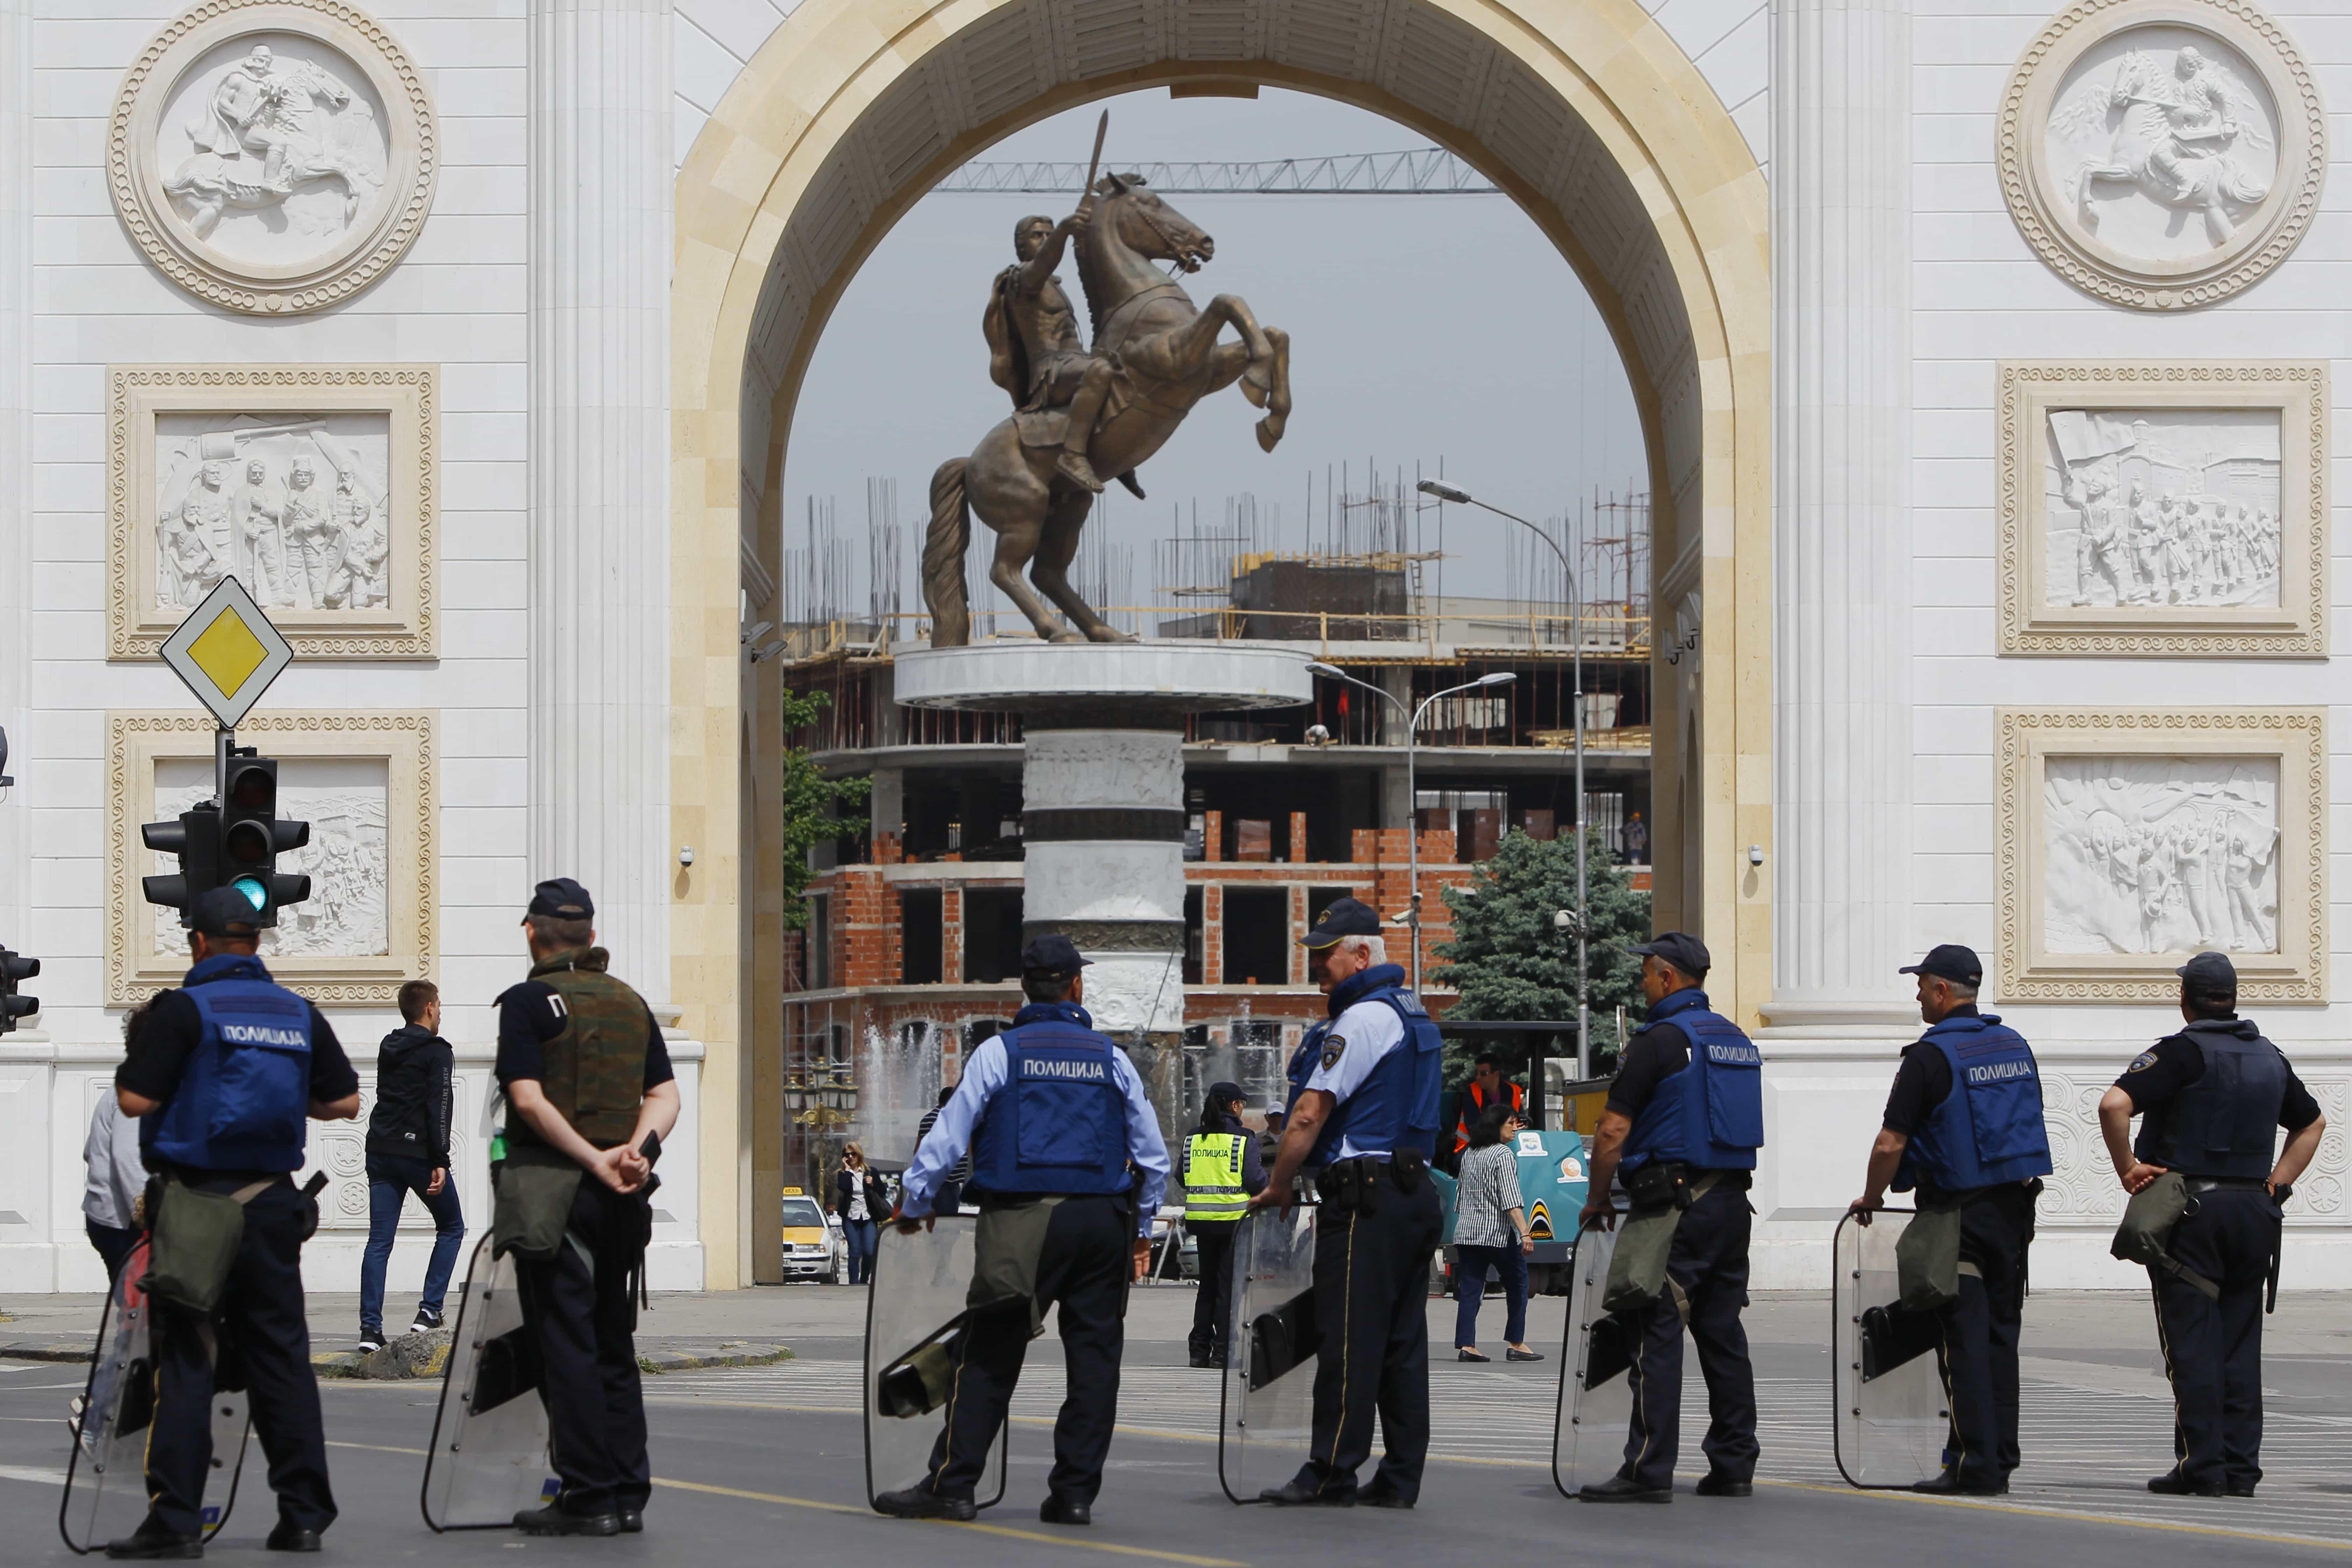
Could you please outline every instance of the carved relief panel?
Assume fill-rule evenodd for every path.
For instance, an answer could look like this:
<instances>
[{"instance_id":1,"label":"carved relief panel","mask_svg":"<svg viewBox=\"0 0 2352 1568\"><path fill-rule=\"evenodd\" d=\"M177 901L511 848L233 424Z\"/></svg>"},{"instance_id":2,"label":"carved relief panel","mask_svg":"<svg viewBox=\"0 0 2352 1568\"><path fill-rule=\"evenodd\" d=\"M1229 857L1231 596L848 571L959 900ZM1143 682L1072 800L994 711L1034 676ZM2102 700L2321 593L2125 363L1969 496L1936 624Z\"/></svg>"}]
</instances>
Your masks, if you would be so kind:
<instances>
[{"instance_id":1,"label":"carved relief panel","mask_svg":"<svg viewBox=\"0 0 2352 1568\"><path fill-rule=\"evenodd\" d=\"M373 16L339 0L210 0L171 23L142 53L117 91L109 142L110 186L119 216L149 258L179 286L216 305L257 314L296 314L341 302L365 288L394 263L419 232L430 205L437 164L437 130L424 80L394 38Z\"/></svg>"},{"instance_id":2,"label":"carved relief panel","mask_svg":"<svg viewBox=\"0 0 2352 1568\"><path fill-rule=\"evenodd\" d=\"M2322 363L2006 363L2000 367L2000 648L2003 653L2283 657L2326 654L2327 369Z\"/></svg>"},{"instance_id":3,"label":"carved relief panel","mask_svg":"<svg viewBox=\"0 0 2352 1568\"><path fill-rule=\"evenodd\" d=\"M2315 711L2242 709L2221 712L2015 710L2000 714L1997 874L2001 938L1998 995L2012 1001L2165 1000L2178 994L2177 968L2192 952L2227 952L2241 973L2241 994L2252 1003L2325 1001L2325 715Z\"/></svg>"},{"instance_id":4,"label":"carved relief panel","mask_svg":"<svg viewBox=\"0 0 2352 1568\"><path fill-rule=\"evenodd\" d=\"M2324 113L2313 74L2284 28L2247 0L2088 0L2064 9L2025 52L2002 99L1998 146L2004 194L2019 228L2053 268L2085 291L2136 309L2169 310L2209 304L2249 286L2292 251L2316 212L2326 161Z\"/></svg>"},{"instance_id":5,"label":"carved relief panel","mask_svg":"<svg viewBox=\"0 0 2352 1568\"><path fill-rule=\"evenodd\" d=\"M354 715L298 711L247 716L239 738L280 760L280 815L310 823L310 844L279 858L279 869L310 876L310 899L282 912L278 926L263 936L259 952L277 977L320 1005L391 1005L403 980L430 976L434 942L436 848L433 719L425 713L373 712ZM107 1002L125 1005L177 981L187 966L187 948L174 912L144 902L138 879L173 869L175 862L141 845L139 826L173 816L213 795L210 718L181 713L109 714Z\"/></svg>"},{"instance_id":6,"label":"carved relief panel","mask_svg":"<svg viewBox=\"0 0 2352 1568\"><path fill-rule=\"evenodd\" d=\"M226 575L236 575L303 658L432 658L437 648L437 373L433 366L262 365L247 367L117 366L109 371L110 658L151 658L179 621Z\"/></svg>"}]
</instances>

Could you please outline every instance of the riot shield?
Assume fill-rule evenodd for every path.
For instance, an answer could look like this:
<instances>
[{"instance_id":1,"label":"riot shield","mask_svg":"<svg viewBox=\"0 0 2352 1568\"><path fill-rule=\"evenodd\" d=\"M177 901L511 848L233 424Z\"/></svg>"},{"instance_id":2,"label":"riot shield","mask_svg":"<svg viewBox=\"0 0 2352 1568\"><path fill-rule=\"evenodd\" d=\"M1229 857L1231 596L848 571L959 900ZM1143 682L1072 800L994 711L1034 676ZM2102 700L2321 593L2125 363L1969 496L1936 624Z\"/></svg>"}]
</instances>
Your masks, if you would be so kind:
<instances>
[{"instance_id":1,"label":"riot shield","mask_svg":"<svg viewBox=\"0 0 2352 1568\"><path fill-rule=\"evenodd\" d=\"M159 1390L152 1338L152 1303L138 1283L148 1272L148 1242L141 1238L109 1288L91 1367L79 1407L68 1423L73 1441L58 1521L64 1542L79 1555L103 1549L107 1542L133 1534L148 1510L143 1465ZM203 1537L209 1542L226 1522L234 1506L249 1423L245 1392L220 1390L211 1395L212 1454L202 1506Z\"/></svg>"},{"instance_id":2,"label":"riot shield","mask_svg":"<svg viewBox=\"0 0 2352 1568\"><path fill-rule=\"evenodd\" d=\"M1571 1253L1551 1470L1557 1489L1572 1498L1582 1486L1602 1482L1616 1475L1624 1465L1632 1407L1630 1370L1639 1326L1603 1310L1602 1303L1617 1239L1615 1230L1580 1229Z\"/></svg>"},{"instance_id":3,"label":"riot shield","mask_svg":"<svg viewBox=\"0 0 2352 1568\"><path fill-rule=\"evenodd\" d=\"M1218 1463L1220 1483L1229 1499L1238 1503L1257 1501L1262 1491L1292 1479L1307 1458L1312 1437L1313 1392L1318 1350L1312 1291L1317 1210L1301 1203L1286 1216L1275 1210L1252 1210L1239 1222L1234 1243L1225 1365L1222 1373Z\"/></svg>"},{"instance_id":4,"label":"riot shield","mask_svg":"<svg viewBox=\"0 0 2352 1568\"><path fill-rule=\"evenodd\" d=\"M485 1235L475 1250L461 1297L419 1497L423 1519L434 1531L510 1527L515 1514L553 1500L561 1487L550 1462L547 1416L540 1390L541 1366L538 1341L524 1326L515 1258L492 1258L492 1237Z\"/></svg>"},{"instance_id":5,"label":"riot shield","mask_svg":"<svg viewBox=\"0 0 2352 1568\"><path fill-rule=\"evenodd\" d=\"M1939 1325L1934 1314L1904 1310L1898 1303L1895 1249L1912 1211L1881 1210L1864 1226L1850 1214L1840 1222L1833 1239L1832 1321L1833 1453L1842 1476L1858 1489L1901 1489L1940 1473L1950 1418L1937 1361Z\"/></svg>"},{"instance_id":6,"label":"riot shield","mask_svg":"<svg viewBox=\"0 0 2352 1568\"><path fill-rule=\"evenodd\" d=\"M919 1485L931 1472L935 1447L946 1429L946 1414L976 1260L977 1216L939 1216L931 1228L904 1235L889 1223L882 1226L869 1275L867 1322L864 1366L866 1462L869 1500ZM1010 1426L1008 1419L975 1490L975 1501L984 1509L1003 1500Z\"/></svg>"}]
</instances>

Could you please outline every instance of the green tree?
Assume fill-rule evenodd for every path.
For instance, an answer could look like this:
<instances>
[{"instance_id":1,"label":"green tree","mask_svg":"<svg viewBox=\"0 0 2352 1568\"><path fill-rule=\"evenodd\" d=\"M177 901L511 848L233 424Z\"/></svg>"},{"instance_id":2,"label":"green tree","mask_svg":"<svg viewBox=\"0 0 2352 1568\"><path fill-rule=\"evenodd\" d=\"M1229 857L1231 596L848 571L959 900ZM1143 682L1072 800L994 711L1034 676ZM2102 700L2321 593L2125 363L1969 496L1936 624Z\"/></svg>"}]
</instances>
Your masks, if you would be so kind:
<instances>
[{"instance_id":1,"label":"green tree","mask_svg":"<svg viewBox=\"0 0 2352 1568\"><path fill-rule=\"evenodd\" d=\"M783 888L782 923L787 930L805 930L810 913L808 903L800 896L813 878L807 851L822 842L856 837L865 825L841 816L842 808L862 806L871 792L871 780L862 777L832 780L822 776L804 747L786 745L782 761L782 876ZM801 694L786 689L782 697L782 722L786 734L797 734L814 725L832 699L822 690Z\"/></svg>"},{"instance_id":2,"label":"green tree","mask_svg":"<svg viewBox=\"0 0 2352 1568\"><path fill-rule=\"evenodd\" d=\"M1567 836L1541 841L1514 830L1503 838L1494 858L1480 865L1468 886L1444 888L1443 895L1453 917L1454 938L1433 950L1444 962L1429 973L1433 982L1455 988L1459 996L1445 1016L1464 1021L1572 1020L1577 1005L1573 937L1554 928L1556 911L1575 908L1575 846ZM1591 925L1589 951L1592 1047L1596 1055L1620 1048L1614 1012L1622 1004L1635 1019L1644 1007L1639 986L1640 961L1626 949L1648 939L1651 895L1633 888L1629 872L1594 828L1588 838L1588 899ZM1449 1079L1467 1077L1468 1052L1457 1065L1449 1048Z\"/></svg>"}]
</instances>

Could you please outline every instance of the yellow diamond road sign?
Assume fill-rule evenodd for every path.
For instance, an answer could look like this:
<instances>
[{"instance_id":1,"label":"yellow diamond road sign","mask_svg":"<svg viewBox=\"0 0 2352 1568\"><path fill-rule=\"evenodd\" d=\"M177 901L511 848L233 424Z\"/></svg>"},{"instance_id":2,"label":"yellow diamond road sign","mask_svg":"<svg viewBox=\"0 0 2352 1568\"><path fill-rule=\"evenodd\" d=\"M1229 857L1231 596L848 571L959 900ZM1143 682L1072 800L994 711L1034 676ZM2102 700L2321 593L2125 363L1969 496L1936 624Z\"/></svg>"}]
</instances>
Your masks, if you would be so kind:
<instances>
[{"instance_id":1,"label":"yellow diamond road sign","mask_svg":"<svg viewBox=\"0 0 2352 1568\"><path fill-rule=\"evenodd\" d=\"M233 729L292 659L292 647L258 607L235 577L226 578L162 645L162 658L225 728Z\"/></svg>"}]
</instances>

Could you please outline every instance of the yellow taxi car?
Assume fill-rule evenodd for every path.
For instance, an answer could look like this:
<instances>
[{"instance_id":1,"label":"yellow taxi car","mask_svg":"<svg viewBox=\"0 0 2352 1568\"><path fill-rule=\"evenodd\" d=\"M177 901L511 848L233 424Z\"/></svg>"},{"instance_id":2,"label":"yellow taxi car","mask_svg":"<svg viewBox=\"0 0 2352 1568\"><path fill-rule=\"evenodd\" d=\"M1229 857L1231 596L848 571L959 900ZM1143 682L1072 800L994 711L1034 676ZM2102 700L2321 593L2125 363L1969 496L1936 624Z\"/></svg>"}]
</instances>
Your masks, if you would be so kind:
<instances>
[{"instance_id":1,"label":"yellow taxi car","mask_svg":"<svg viewBox=\"0 0 2352 1568\"><path fill-rule=\"evenodd\" d=\"M845 1277L845 1254L837 1245L837 1229L824 1206L803 1187L788 1186L783 1189L782 1220L782 1269L785 1279L820 1279L837 1285Z\"/></svg>"}]
</instances>

